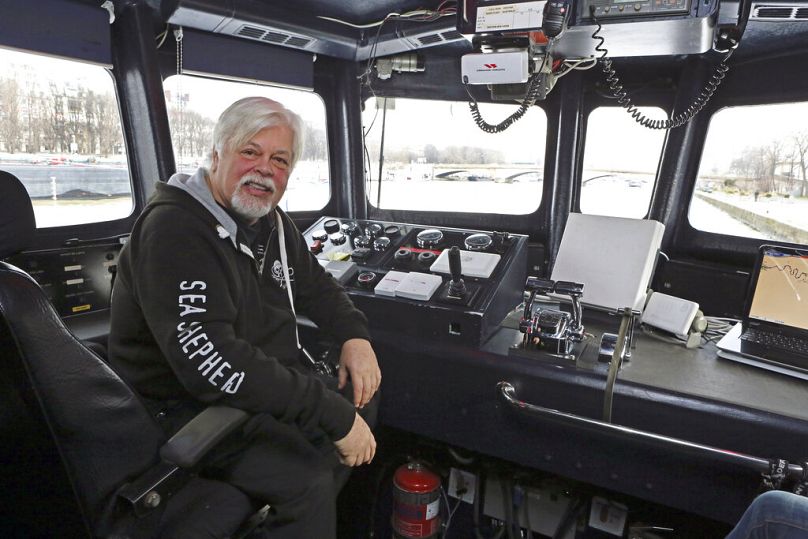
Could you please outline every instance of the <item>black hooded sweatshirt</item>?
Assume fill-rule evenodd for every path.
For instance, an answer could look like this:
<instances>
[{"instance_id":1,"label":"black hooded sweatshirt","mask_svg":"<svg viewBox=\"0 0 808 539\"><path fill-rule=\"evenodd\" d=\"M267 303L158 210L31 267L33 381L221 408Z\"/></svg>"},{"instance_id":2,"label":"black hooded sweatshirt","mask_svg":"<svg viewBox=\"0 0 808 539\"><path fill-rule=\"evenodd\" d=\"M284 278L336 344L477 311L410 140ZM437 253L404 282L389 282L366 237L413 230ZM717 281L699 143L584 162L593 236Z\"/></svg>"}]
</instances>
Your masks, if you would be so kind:
<instances>
[{"instance_id":1,"label":"black hooded sweatshirt","mask_svg":"<svg viewBox=\"0 0 808 539\"><path fill-rule=\"evenodd\" d=\"M295 423L306 432L319 427L334 441L346 436L353 424L355 408L338 393L328 390L321 381L296 369L298 358L296 323L286 288L277 225L273 228L262 263L258 264L249 248L237 240L237 223L212 199L202 168L193 176L175 174L167 184L158 183L156 192L134 226L130 240L121 252L113 294L109 351L112 366L149 401L222 404L254 413L268 413L282 421ZM263 219L281 219L285 238L287 263L296 313L304 314L341 343L351 338L369 338L366 317L356 309L343 289L321 266L308 249L304 239L289 217L277 208Z\"/></svg>"}]
</instances>

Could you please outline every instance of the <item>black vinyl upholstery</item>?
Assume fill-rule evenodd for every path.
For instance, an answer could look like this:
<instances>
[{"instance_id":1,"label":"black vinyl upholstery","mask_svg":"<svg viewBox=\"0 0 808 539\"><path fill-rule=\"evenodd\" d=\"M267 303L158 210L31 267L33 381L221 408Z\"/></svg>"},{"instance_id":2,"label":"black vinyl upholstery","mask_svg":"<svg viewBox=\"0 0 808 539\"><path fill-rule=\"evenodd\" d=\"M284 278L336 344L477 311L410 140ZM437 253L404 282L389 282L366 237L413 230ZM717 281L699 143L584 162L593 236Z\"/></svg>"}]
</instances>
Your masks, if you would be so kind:
<instances>
[{"instance_id":1,"label":"black vinyl upholstery","mask_svg":"<svg viewBox=\"0 0 808 539\"><path fill-rule=\"evenodd\" d=\"M3 401L40 418L49 433L70 483L86 527L93 536L122 537L197 537L194 527L205 513L221 510L216 537L228 537L256 510L248 497L236 489L223 483L193 477L166 503L147 518L135 518L116 494L123 486L160 464L159 451L166 440L163 432L137 395L105 362L76 339L66 327L35 280L18 268L0 260L0 379L24 396ZM34 216L31 202L23 186L14 176L0 171L0 259L22 251L35 232ZM8 421L24 411L4 410L0 421ZM2 444L16 444L15 440L6 438ZM59 523L54 521L52 529L59 530ZM26 447L21 439L18 447Z\"/></svg>"},{"instance_id":2,"label":"black vinyl upholstery","mask_svg":"<svg viewBox=\"0 0 808 539\"><path fill-rule=\"evenodd\" d=\"M21 251L30 245L36 229L35 218L31 201L22 183L13 175L4 171L0 171L0 216L0 259L4 258Z\"/></svg>"}]
</instances>

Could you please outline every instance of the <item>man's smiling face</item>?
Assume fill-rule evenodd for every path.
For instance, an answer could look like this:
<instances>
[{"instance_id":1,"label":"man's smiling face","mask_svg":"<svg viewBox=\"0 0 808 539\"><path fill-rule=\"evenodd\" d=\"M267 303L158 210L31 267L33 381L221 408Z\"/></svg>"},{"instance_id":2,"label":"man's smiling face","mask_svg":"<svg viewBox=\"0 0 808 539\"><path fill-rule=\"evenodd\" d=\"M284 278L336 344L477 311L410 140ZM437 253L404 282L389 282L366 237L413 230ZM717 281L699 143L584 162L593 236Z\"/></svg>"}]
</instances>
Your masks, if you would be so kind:
<instances>
[{"instance_id":1,"label":"man's smiling face","mask_svg":"<svg viewBox=\"0 0 808 539\"><path fill-rule=\"evenodd\" d=\"M210 168L209 183L214 198L220 204L252 222L265 215L278 204L286 190L292 160L293 134L291 129L283 124L262 129L245 143L235 148L224 148L221 153L214 152Z\"/></svg>"}]
</instances>

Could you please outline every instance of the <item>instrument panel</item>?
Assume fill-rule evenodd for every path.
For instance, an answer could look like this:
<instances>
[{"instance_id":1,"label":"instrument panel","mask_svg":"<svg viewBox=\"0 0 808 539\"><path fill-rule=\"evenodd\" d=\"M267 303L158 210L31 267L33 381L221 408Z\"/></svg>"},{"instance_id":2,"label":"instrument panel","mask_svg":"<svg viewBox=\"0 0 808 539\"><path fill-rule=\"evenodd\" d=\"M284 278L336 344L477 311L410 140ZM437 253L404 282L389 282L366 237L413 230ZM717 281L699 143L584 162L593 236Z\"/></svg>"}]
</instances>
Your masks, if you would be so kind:
<instances>
[{"instance_id":1,"label":"instrument panel","mask_svg":"<svg viewBox=\"0 0 808 539\"><path fill-rule=\"evenodd\" d=\"M371 326L441 340L459 341L474 346L481 344L494 332L503 318L520 303L527 270L526 237L507 233L419 225L371 220L340 219L324 216L303 233L309 248L324 268L344 286L357 306L367 315Z\"/></svg>"},{"instance_id":2,"label":"instrument panel","mask_svg":"<svg viewBox=\"0 0 808 539\"><path fill-rule=\"evenodd\" d=\"M9 257L8 262L24 270L36 280L61 317L66 317L93 312L109 308L113 280L122 243L83 244L73 247L27 252Z\"/></svg>"}]
</instances>

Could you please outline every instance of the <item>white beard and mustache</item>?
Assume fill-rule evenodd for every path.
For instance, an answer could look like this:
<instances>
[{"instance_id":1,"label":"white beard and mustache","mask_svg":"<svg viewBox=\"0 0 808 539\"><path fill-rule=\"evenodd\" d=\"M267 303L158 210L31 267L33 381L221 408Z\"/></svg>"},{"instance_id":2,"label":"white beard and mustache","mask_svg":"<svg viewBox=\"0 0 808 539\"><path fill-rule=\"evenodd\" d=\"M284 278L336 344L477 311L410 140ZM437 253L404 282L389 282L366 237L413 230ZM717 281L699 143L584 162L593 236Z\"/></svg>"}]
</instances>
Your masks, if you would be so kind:
<instances>
[{"instance_id":1,"label":"white beard and mustache","mask_svg":"<svg viewBox=\"0 0 808 539\"><path fill-rule=\"evenodd\" d=\"M264 187L274 194L277 189L275 182L272 178L264 177L259 174L253 173L249 173L242 177L234 190L230 200L232 210L246 219L251 220L258 219L266 215L273 209L273 205L272 201L264 201L256 197L243 193L242 188L248 183L253 183Z\"/></svg>"}]
</instances>

